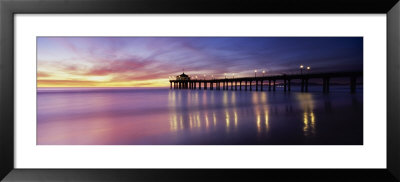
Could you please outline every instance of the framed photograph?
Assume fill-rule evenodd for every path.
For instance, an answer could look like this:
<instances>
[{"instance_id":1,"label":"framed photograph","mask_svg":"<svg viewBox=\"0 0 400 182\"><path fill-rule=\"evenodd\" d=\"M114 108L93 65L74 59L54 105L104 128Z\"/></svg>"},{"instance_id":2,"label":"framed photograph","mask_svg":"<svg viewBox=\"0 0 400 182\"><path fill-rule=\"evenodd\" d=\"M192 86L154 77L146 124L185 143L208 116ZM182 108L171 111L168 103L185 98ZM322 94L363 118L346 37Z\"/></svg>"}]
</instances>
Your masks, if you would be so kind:
<instances>
[{"instance_id":1,"label":"framed photograph","mask_svg":"<svg viewBox=\"0 0 400 182\"><path fill-rule=\"evenodd\" d=\"M276 181L400 181L398 92L399 64L399 28L400 6L397 1L367 1L289 2L283 1L215 2L207 1L175 2L151 1L41 1L0 1L1 27L1 95L0 126L1 134L0 177L5 181L167 181L212 181L239 179L247 181L265 179Z\"/></svg>"}]
</instances>

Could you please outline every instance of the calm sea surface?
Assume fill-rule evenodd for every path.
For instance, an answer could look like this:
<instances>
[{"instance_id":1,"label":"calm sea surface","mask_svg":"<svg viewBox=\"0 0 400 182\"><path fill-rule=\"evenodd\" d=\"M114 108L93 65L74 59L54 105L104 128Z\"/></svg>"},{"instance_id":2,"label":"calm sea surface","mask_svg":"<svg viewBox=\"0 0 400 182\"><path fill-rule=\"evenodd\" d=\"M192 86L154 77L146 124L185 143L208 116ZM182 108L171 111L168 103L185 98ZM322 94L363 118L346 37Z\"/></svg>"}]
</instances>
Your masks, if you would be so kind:
<instances>
[{"instance_id":1,"label":"calm sea surface","mask_svg":"<svg viewBox=\"0 0 400 182\"><path fill-rule=\"evenodd\" d=\"M291 92L285 93L279 89L275 92L264 91L260 92L250 91L171 90L166 88L39 88L37 95L38 108L37 115L37 144L42 145L61 144L76 145L158 145L163 144L174 145L178 144L199 145L227 145L238 144L243 145L266 144L283 145L322 144L326 145L337 144L345 145L352 144L363 145L363 100L362 89L355 94L349 94L349 88L332 87L332 92L328 94L321 93L321 87L311 88L309 93Z\"/></svg>"}]
</instances>

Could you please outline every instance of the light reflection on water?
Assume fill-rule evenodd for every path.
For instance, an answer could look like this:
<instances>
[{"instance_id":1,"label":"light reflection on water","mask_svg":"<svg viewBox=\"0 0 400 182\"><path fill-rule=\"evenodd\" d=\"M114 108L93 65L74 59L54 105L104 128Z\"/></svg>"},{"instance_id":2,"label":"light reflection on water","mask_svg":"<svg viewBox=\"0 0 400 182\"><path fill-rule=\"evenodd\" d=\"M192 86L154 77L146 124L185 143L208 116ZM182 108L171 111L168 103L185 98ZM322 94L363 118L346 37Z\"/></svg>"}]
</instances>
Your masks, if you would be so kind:
<instances>
[{"instance_id":1,"label":"light reflection on water","mask_svg":"<svg viewBox=\"0 0 400 182\"><path fill-rule=\"evenodd\" d=\"M162 89L147 91L131 89L133 90L113 91L79 92L38 92L38 144L194 144L286 144L296 145L301 144L362 144L362 94L334 93L329 94L315 93L300 93L233 91L175 90Z\"/></svg>"},{"instance_id":2,"label":"light reflection on water","mask_svg":"<svg viewBox=\"0 0 400 182\"><path fill-rule=\"evenodd\" d=\"M267 100L267 92L253 92L249 93L251 97L251 105L245 107L237 105L236 101L237 93L226 91L222 93L223 112L220 112L220 108L214 108L212 107L218 106L219 100L216 100L214 92L207 94L203 93L201 102L198 102L198 99L192 99L191 93L179 91L170 91L168 100L169 106L172 106L169 113L170 119L171 132L176 132L180 130L187 130L184 126L184 121L188 121L190 130L200 129L204 129L207 131L214 131L223 127L225 128L225 132L228 133L231 131L237 131L238 125L243 124L245 128L252 127L252 118L258 135L269 132L269 110ZM300 95L299 98L300 103L308 105L307 104L310 95ZM187 105L185 100L178 100L175 98L181 98L186 96L189 101ZM212 113L213 125L210 126L209 113ZM203 108L210 105L213 109L198 109ZM198 92L194 92L194 97L198 97ZM250 107L253 113L248 113ZM188 114L188 119L183 117ZM176 118L181 118L179 123ZM242 114L244 118L239 118ZM216 123L220 123L218 128ZM315 125L315 121L313 118L313 122ZM307 131L305 130L305 136Z\"/></svg>"},{"instance_id":3,"label":"light reflection on water","mask_svg":"<svg viewBox=\"0 0 400 182\"><path fill-rule=\"evenodd\" d=\"M305 136L314 136L316 131L315 126L316 128L315 120L314 111L313 113L314 107L314 102L311 94L300 94L296 96L298 100L301 108L304 112L303 113L303 124L304 122L303 132Z\"/></svg>"}]
</instances>

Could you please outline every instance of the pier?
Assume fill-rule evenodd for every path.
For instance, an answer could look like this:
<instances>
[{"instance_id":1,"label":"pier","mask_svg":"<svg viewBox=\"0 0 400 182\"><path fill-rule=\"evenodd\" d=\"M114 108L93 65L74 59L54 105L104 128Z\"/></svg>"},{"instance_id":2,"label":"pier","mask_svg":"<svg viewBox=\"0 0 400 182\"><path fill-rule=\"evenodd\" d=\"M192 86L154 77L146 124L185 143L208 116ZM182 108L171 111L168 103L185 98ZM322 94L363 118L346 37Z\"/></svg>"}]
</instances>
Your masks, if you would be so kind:
<instances>
[{"instance_id":1,"label":"pier","mask_svg":"<svg viewBox=\"0 0 400 182\"><path fill-rule=\"evenodd\" d=\"M249 77L234 78L212 79L198 79L194 80L190 79L181 80L179 79L173 80L169 80L170 84L170 89L193 89L214 90L257 91L276 91L277 82L281 82L284 92L290 92L293 86L291 81L296 80L300 81L300 92L308 92L309 82L310 79L320 79L322 82L322 92L329 93L330 89L330 80L333 78L349 78L349 91L354 94L356 90L356 79L363 76L363 72L336 72L332 73L319 73L305 74L277 75L271 76Z\"/></svg>"}]
</instances>

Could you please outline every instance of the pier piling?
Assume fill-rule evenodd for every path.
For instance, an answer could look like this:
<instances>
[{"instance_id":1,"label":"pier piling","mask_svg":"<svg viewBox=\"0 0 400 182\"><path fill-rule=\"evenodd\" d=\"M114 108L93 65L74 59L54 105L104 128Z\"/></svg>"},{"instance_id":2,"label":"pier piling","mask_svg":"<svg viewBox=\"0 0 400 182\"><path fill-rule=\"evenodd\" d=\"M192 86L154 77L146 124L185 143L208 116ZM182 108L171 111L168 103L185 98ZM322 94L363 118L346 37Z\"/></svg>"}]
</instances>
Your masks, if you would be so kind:
<instances>
[{"instance_id":1,"label":"pier piling","mask_svg":"<svg viewBox=\"0 0 400 182\"><path fill-rule=\"evenodd\" d=\"M235 81L235 90L237 90L237 81Z\"/></svg>"},{"instance_id":2,"label":"pier piling","mask_svg":"<svg viewBox=\"0 0 400 182\"><path fill-rule=\"evenodd\" d=\"M258 80L255 80L256 84L256 91L258 91Z\"/></svg>"},{"instance_id":3,"label":"pier piling","mask_svg":"<svg viewBox=\"0 0 400 182\"><path fill-rule=\"evenodd\" d=\"M268 80L268 91L271 91L271 80Z\"/></svg>"},{"instance_id":4,"label":"pier piling","mask_svg":"<svg viewBox=\"0 0 400 182\"><path fill-rule=\"evenodd\" d=\"M287 81L288 80L284 79L284 92L288 91L287 90L287 88L286 83L287 85Z\"/></svg>"},{"instance_id":5,"label":"pier piling","mask_svg":"<svg viewBox=\"0 0 400 182\"><path fill-rule=\"evenodd\" d=\"M273 80L273 91L276 91L276 80Z\"/></svg>"},{"instance_id":6,"label":"pier piling","mask_svg":"<svg viewBox=\"0 0 400 182\"><path fill-rule=\"evenodd\" d=\"M351 77L350 80L350 85L351 93L355 93L356 91L356 77Z\"/></svg>"},{"instance_id":7,"label":"pier piling","mask_svg":"<svg viewBox=\"0 0 400 182\"><path fill-rule=\"evenodd\" d=\"M305 92L308 92L308 79L306 77L305 82Z\"/></svg>"}]
</instances>

